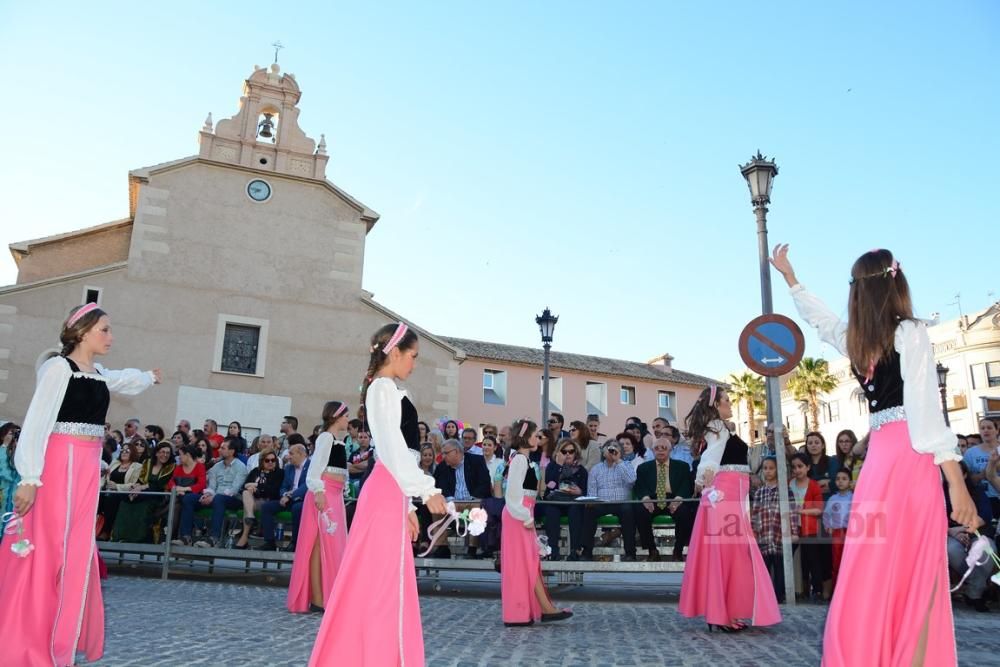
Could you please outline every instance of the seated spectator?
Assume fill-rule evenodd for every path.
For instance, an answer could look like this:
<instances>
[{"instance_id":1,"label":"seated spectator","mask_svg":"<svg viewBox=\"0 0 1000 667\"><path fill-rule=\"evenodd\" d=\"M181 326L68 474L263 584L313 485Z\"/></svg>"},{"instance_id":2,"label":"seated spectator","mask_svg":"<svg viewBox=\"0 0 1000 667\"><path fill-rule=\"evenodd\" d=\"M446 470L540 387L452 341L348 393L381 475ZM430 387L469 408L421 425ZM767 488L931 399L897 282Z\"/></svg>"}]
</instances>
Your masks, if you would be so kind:
<instances>
[{"instance_id":1,"label":"seated spectator","mask_svg":"<svg viewBox=\"0 0 1000 667\"><path fill-rule=\"evenodd\" d=\"M644 461L653 459L652 447L653 443L653 436L648 431L645 424L641 422L638 418L634 417L629 419L624 431L631 434L635 445L634 449L636 456L640 459L640 463ZM623 451L623 459L625 454Z\"/></svg>"},{"instance_id":2,"label":"seated spectator","mask_svg":"<svg viewBox=\"0 0 1000 667\"><path fill-rule=\"evenodd\" d=\"M492 496L493 486L489 470L482 455L466 454L462 443L454 439L445 441L442 449L444 463L436 468L434 476L437 487L448 501L454 502L459 512L463 507L478 507L481 500ZM440 546L433 556L439 558L450 557L450 551L447 546ZM475 558L477 554L477 547L474 539L469 548L469 556Z\"/></svg>"},{"instance_id":3,"label":"seated spectator","mask_svg":"<svg viewBox=\"0 0 1000 667\"><path fill-rule=\"evenodd\" d=\"M482 447L477 442L477 431L473 428L465 428L462 432L462 443L466 454L482 455L483 453Z\"/></svg>"},{"instance_id":4,"label":"seated spectator","mask_svg":"<svg viewBox=\"0 0 1000 667\"><path fill-rule=\"evenodd\" d=\"M751 522L753 531L769 574L779 603L785 603L785 584L783 560L780 503L776 458L768 454L761 462L761 472L763 483L753 491L751 502ZM794 514L790 517L790 525L792 541L797 540L799 528L798 515ZM788 497L790 509L795 506L795 499L790 487L784 490Z\"/></svg>"},{"instance_id":5,"label":"seated spectator","mask_svg":"<svg viewBox=\"0 0 1000 667\"><path fill-rule=\"evenodd\" d=\"M267 453L273 453L277 454L277 442L270 434L262 434L255 439L257 451L249 456L246 463L248 470L252 471L255 468L261 467L259 463L260 459ZM278 463L278 467L281 468L281 462L279 457Z\"/></svg>"},{"instance_id":6,"label":"seated spectator","mask_svg":"<svg viewBox=\"0 0 1000 667\"><path fill-rule=\"evenodd\" d=\"M831 539L832 559L832 585L835 589L850 517L850 509L853 497L851 472L848 468L842 468L837 471L834 480L836 491L827 501L822 517L823 525Z\"/></svg>"},{"instance_id":7,"label":"seated spectator","mask_svg":"<svg viewBox=\"0 0 1000 667\"><path fill-rule=\"evenodd\" d=\"M277 453L273 449L273 445L259 457L260 467L254 467L248 475L243 486L242 497L244 515L242 532L234 546L239 549L246 549L249 544L249 536L257 521L256 516L265 502L279 500L282 493L281 489L284 478L282 471L278 465L279 461Z\"/></svg>"},{"instance_id":8,"label":"seated spectator","mask_svg":"<svg viewBox=\"0 0 1000 667\"><path fill-rule=\"evenodd\" d=\"M175 453L180 451L183 446L190 444L190 437L186 432L178 430L172 435L171 440Z\"/></svg>"},{"instance_id":9,"label":"seated spectator","mask_svg":"<svg viewBox=\"0 0 1000 667\"><path fill-rule=\"evenodd\" d=\"M294 550L297 533L301 518L302 506L307 492L306 477L310 464L303 436L295 432L288 437L290 444L288 452L290 462L283 468L283 478L278 499L265 501L260 508L261 521L264 540L263 550L276 550L275 525L275 514L286 509L291 512L293 533L289 549Z\"/></svg>"},{"instance_id":10,"label":"seated spectator","mask_svg":"<svg viewBox=\"0 0 1000 667\"><path fill-rule=\"evenodd\" d=\"M529 462L538 464L543 471L551 461L558 459L557 449L556 451L557 441L549 430L539 429L539 444L529 455Z\"/></svg>"},{"instance_id":11,"label":"seated spectator","mask_svg":"<svg viewBox=\"0 0 1000 667\"><path fill-rule=\"evenodd\" d=\"M151 522L155 517L158 521L153 541L159 543L160 520L164 514L162 509L167 507L168 501L165 497L136 495L131 494L121 504L117 515L111 537L113 541L130 542L148 542L150 536ZM153 456L144 462L138 480L128 489L137 493L145 491L156 492L165 492L172 477L175 466L171 442L163 441L156 446Z\"/></svg>"},{"instance_id":12,"label":"seated spectator","mask_svg":"<svg viewBox=\"0 0 1000 667\"><path fill-rule=\"evenodd\" d=\"M588 506L585 515L582 559L592 560L597 521L600 516L610 514L617 516L621 525L620 531L623 538L625 554L623 561L635 561L636 553L634 517L632 505L623 503L632 499L632 492L636 479L636 468L622 460L621 447L617 441L608 441L603 448L604 460L589 471L588 480L588 495L599 498L604 503ZM611 542L606 536L601 540L605 545Z\"/></svg>"},{"instance_id":13,"label":"seated spectator","mask_svg":"<svg viewBox=\"0 0 1000 667\"><path fill-rule=\"evenodd\" d=\"M152 424L151 424L144 427L144 438L149 449L153 450L161 441L165 440L165 433L162 427Z\"/></svg>"},{"instance_id":14,"label":"seated spectator","mask_svg":"<svg viewBox=\"0 0 1000 667\"><path fill-rule=\"evenodd\" d=\"M103 483L103 487L106 491L119 492L128 491L131 486L137 482L143 466L137 462L136 449L135 444L129 443L121 448L118 459L112 462ZM100 496L98 514L103 516L103 524L98 536L98 540L107 540L114 525L119 507L125 495L121 493L105 493Z\"/></svg>"},{"instance_id":15,"label":"seated spectator","mask_svg":"<svg viewBox=\"0 0 1000 667\"><path fill-rule=\"evenodd\" d=\"M795 511L799 517L800 524L799 543L792 548L799 550L803 591L815 602L823 598L823 549L830 547L820 541L820 523L823 510L823 497L819 484L809 476L812 460L808 453L797 452L791 460L792 479L788 483L795 499Z\"/></svg>"},{"instance_id":16,"label":"seated spectator","mask_svg":"<svg viewBox=\"0 0 1000 667\"><path fill-rule=\"evenodd\" d=\"M688 464L689 468L693 469L694 456L689 443L682 439L680 430L675 426L669 425L665 428L665 432L671 443L670 459L675 460L679 460Z\"/></svg>"},{"instance_id":17,"label":"seated spectator","mask_svg":"<svg viewBox=\"0 0 1000 667\"><path fill-rule=\"evenodd\" d=\"M357 438L357 448L354 453L349 458L348 468L349 478L351 483L359 486L362 479L368 471L370 460L373 454L370 435L367 431L359 430Z\"/></svg>"},{"instance_id":18,"label":"seated spectator","mask_svg":"<svg viewBox=\"0 0 1000 667\"><path fill-rule=\"evenodd\" d=\"M181 513L180 501L188 493L200 495L207 484L207 476L204 464L199 458L203 452L194 445L185 445L179 451L179 464L175 466L171 479L167 486L167 491L176 490L177 504L175 511L175 517L179 517ZM175 526L169 527L172 535L178 522L175 518ZM177 540L173 543L181 545L185 543L181 540Z\"/></svg>"},{"instance_id":19,"label":"seated spectator","mask_svg":"<svg viewBox=\"0 0 1000 667\"><path fill-rule=\"evenodd\" d=\"M201 507L211 507L212 511L210 529L207 535L194 544L198 547L216 547L220 541L226 510L237 509L242 505L240 495L247 473L246 467L236 456L236 444L229 440L224 440L220 450L220 462L208 471L206 489L199 495L193 493L185 494L181 500L180 541L185 545L191 545L195 510Z\"/></svg>"},{"instance_id":20,"label":"seated spectator","mask_svg":"<svg viewBox=\"0 0 1000 667\"><path fill-rule=\"evenodd\" d=\"M421 445L425 444L429 444L429 438L430 426L426 422L422 421L418 421L418 425L419 441Z\"/></svg>"},{"instance_id":21,"label":"seated spectator","mask_svg":"<svg viewBox=\"0 0 1000 667\"><path fill-rule=\"evenodd\" d=\"M578 422L571 423L576 425L576 432L570 435L577 445L579 452L578 462L588 471L601 461L601 442L607 439L600 431L600 421L596 415L589 415L585 430L580 429Z\"/></svg>"},{"instance_id":22,"label":"seated spectator","mask_svg":"<svg viewBox=\"0 0 1000 667\"><path fill-rule=\"evenodd\" d=\"M208 439L212 446L213 452L213 458L219 458L218 450L224 440L224 437L218 433L218 424L216 420L212 419L206 419L203 426L203 430L207 439Z\"/></svg>"},{"instance_id":23,"label":"seated spectator","mask_svg":"<svg viewBox=\"0 0 1000 667\"><path fill-rule=\"evenodd\" d=\"M554 461L550 462L544 473L543 499L549 501L572 501L588 492L588 471L580 462L579 446L573 439L560 440L559 449L561 464ZM579 554L583 547L583 530L585 507L580 505L541 504L539 513L544 519L545 531L551 551L551 560L559 560L560 554L561 516L568 516L570 553L567 560L579 560Z\"/></svg>"},{"instance_id":24,"label":"seated spectator","mask_svg":"<svg viewBox=\"0 0 1000 667\"><path fill-rule=\"evenodd\" d=\"M348 461L350 461L352 456L359 448L358 440L360 431L363 426L362 420L354 418L348 422L348 434L344 442Z\"/></svg>"},{"instance_id":25,"label":"seated spectator","mask_svg":"<svg viewBox=\"0 0 1000 667\"><path fill-rule=\"evenodd\" d=\"M433 476L435 468L436 470L435 454L433 446L429 444L421 445L419 464L421 471L428 475Z\"/></svg>"},{"instance_id":26,"label":"seated spectator","mask_svg":"<svg viewBox=\"0 0 1000 667\"><path fill-rule=\"evenodd\" d=\"M146 440L137 437L132 440L135 456L134 462L142 465L149 457L150 446Z\"/></svg>"},{"instance_id":27,"label":"seated spectator","mask_svg":"<svg viewBox=\"0 0 1000 667\"><path fill-rule=\"evenodd\" d=\"M621 457L622 461L637 470L640 465L645 462L644 458L638 454L638 450L640 446L636 438L637 427L620 433L615 437L622 451Z\"/></svg>"},{"instance_id":28,"label":"seated spectator","mask_svg":"<svg viewBox=\"0 0 1000 667\"><path fill-rule=\"evenodd\" d=\"M683 461L670 459L671 444L669 438L665 436L653 443L654 460L641 463L637 469L633 494L636 499L650 501L639 505L634 505L635 520L642 546L648 551L648 560L652 562L660 560L660 555L655 545L652 522L654 517L665 515L673 518L675 528L674 561L681 561L683 556L683 545L690 539L696 512L696 503L679 500L694 497L690 467ZM682 539L686 534L687 540Z\"/></svg>"},{"instance_id":29,"label":"seated spectator","mask_svg":"<svg viewBox=\"0 0 1000 667\"><path fill-rule=\"evenodd\" d=\"M945 510L948 517L948 527L947 548L950 578L953 586L958 583L967 570L966 557L971 546L976 537L966 531L965 527L951 520L952 507L947 482L944 482L946 503ZM967 603L979 612L989 612L986 595L990 578L997 568L991 557L987 559L981 565L977 566L964 582L964 593ZM990 540L990 548L995 551L996 547L991 523L992 519L992 511L988 498L979 486L971 482L967 465L964 461L959 464L968 490L977 508L977 512L985 524L978 531Z\"/></svg>"},{"instance_id":30,"label":"seated spectator","mask_svg":"<svg viewBox=\"0 0 1000 667\"><path fill-rule=\"evenodd\" d=\"M497 479L502 478L505 464L502 458L497 452L497 442L495 436L484 436L481 446L483 451L483 457L489 471L491 483L495 483Z\"/></svg>"}]
</instances>

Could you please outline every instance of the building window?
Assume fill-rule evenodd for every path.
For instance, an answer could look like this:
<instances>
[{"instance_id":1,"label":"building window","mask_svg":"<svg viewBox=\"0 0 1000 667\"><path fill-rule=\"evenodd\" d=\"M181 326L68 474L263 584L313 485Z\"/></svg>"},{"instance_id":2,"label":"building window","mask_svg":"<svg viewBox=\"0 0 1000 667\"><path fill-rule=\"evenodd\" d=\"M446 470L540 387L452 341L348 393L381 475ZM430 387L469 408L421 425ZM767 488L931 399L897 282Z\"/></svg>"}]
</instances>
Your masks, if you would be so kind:
<instances>
[{"instance_id":1,"label":"building window","mask_svg":"<svg viewBox=\"0 0 1000 667\"><path fill-rule=\"evenodd\" d=\"M854 391L854 396L859 416L863 416L868 413L868 406L865 394L859 389Z\"/></svg>"},{"instance_id":2,"label":"building window","mask_svg":"<svg viewBox=\"0 0 1000 667\"><path fill-rule=\"evenodd\" d=\"M506 391L507 385L506 372L494 370L486 369L483 372L483 403L489 405L506 405Z\"/></svg>"},{"instance_id":3,"label":"building window","mask_svg":"<svg viewBox=\"0 0 1000 667\"><path fill-rule=\"evenodd\" d=\"M213 366L213 372L230 373L264 378L269 322L265 320L240 316L221 314L218 319L217 335Z\"/></svg>"},{"instance_id":4,"label":"building window","mask_svg":"<svg viewBox=\"0 0 1000 667\"><path fill-rule=\"evenodd\" d=\"M674 409L675 397L675 392L659 390L658 393L658 417L665 419L672 423L676 421L676 414Z\"/></svg>"},{"instance_id":5,"label":"building window","mask_svg":"<svg viewBox=\"0 0 1000 667\"><path fill-rule=\"evenodd\" d=\"M82 304L93 303L101 306L102 288L91 286L84 286L83 291L83 295L81 301Z\"/></svg>"},{"instance_id":6,"label":"building window","mask_svg":"<svg viewBox=\"0 0 1000 667\"><path fill-rule=\"evenodd\" d=\"M1000 386L1000 361L994 361L979 364L975 364L970 367L972 390Z\"/></svg>"},{"instance_id":7,"label":"building window","mask_svg":"<svg viewBox=\"0 0 1000 667\"><path fill-rule=\"evenodd\" d=\"M549 401L548 412L562 412L563 400L563 387L562 378L550 376L549 389ZM540 380L540 396L544 395L544 376Z\"/></svg>"},{"instance_id":8,"label":"building window","mask_svg":"<svg viewBox=\"0 0 1000 667\"><path fill-rule=\"evenodd\" d=\"M995 387L1000 386L1000 362L989 362L985 364L986 368L987 383L989 387Z\"/></svg>"},{"instance_id":9,"label":"building window","mask_svg":"<svg viewBox=\"0 0 1000 667\"><path fill-rule=\"evenodd\" d=\"M586 405L586 414L596 414L600 416L607 416L607 383L587 381L585 389Z\"/></svg>"},{"instance_id":10,"label":"building window","mask_svg":"<svg viewBox=\"0 0 1000 667\"><path fill-rule=\"evenodd\" d=\"M622 405L635 405L636 400L635 393L635 386L626 386L624 385L620 387L620 401Z\"/></svg>"},{"instance_id":11,"label":"building window","mask_svg":"<svg viewBox=\"0 0 1000 667\"><path fill-rule=\"evenodd\" d=\"M826 420L828 422L835 422L840 420L840 414L839 401L835 400L829 402L824 405Z\"/></svg>"}]
</instances>

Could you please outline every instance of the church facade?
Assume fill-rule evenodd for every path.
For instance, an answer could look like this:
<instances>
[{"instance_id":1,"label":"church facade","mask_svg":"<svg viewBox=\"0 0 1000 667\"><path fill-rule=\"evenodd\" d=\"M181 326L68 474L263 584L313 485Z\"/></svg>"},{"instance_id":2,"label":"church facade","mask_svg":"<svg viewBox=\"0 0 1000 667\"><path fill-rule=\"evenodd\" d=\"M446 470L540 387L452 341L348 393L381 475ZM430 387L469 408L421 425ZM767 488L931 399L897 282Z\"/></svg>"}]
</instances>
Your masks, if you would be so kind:
<instances>
[{"instance_id":1,"label":"church facade","mask_svg":"<svg viewBox=\"0 0 1000 667\"><path fill-rule=\"evenodd\" d=\"M379 215L326 179L325 140L316 143L297 126L300 89L294 77L274 66L256 69L245 82L238 114L213 126L210 115L200 133L200 154L129 172L129 217L58 236L10 244L18 269L17 284L0 288L0 416L22 420L40 362L59 347L58 332L71 307L93 300L111 315L115 343L105 366L162 367L164 385L130 400L115 397L108 419L117 424L132 416L163 426L169 435L177 419L188 419L197 428L205 418L241 422L247 435L276 431L284 415L297 415L302 431L317 423L325 400L345 400L356 409L360 382L367 367L368 338L375 329L400 317L376 301L361 287L366 237ZM418 410L427 415L454 414L458 408L458 368L465 355L454 346L415 327L422 336L420 363L408 382Z\"/></svg>"}]
</instances>

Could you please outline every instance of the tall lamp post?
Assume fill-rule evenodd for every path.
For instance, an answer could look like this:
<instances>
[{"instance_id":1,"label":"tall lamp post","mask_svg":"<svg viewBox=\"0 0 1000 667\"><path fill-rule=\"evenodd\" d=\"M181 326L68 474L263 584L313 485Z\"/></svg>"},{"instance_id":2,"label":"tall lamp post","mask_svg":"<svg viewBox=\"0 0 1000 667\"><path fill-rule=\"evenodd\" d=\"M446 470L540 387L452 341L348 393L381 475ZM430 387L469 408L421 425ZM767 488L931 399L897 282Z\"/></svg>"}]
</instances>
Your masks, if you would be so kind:
<instances>
[{"instance_id":1,"label":"tall lamp post","mask_svg":"<svg viewBox=\"0 0 1000 667\"><path fill-rule=\"evenodd\" d=\"M950 427L950 421L947 408L947 376L950 370L949 368L944 366L941 362L937 362L936 367L942 412L945 424Z\"/></svg>"},{"instance_id":2,"label":"tall lamp post","mask_svg":"<svg viewBox=\"0 0 1000 667\"><path fill-rule=\"evenodd\" d=\"M555 325L558 320L558 316L553 316L548 308L545 308L542 315L536 316L535 320L540 330L544 351L543 374L542 401L542 415L541 428L548 428L547 424L549 413L549 383L550 379L549 374L550 352Z\"/></svg>"},{"instance_id":3,"label":"tall lamp post","mask_svg":"<svg viewBox=\"0 0 1000 667\"><path fill-rule=\"evenodd\" d=\"M749 188L757 225L762 315L773 314L773 307L766 218L774 177L779 173L775 162L766 158L759 152L747 163L739 168ZM788 488L787 463L783 437L779 379L775 377L767 377L766 396L768 420L773 428L779 490ZM786 547L783 551L783 566L786 590L785 597L787 604L794 606L795 598L793 565L791 549ZM787 494L779 493L780 519L783 545L791 545L790 509Z\"/></svg>"}]
</instances>

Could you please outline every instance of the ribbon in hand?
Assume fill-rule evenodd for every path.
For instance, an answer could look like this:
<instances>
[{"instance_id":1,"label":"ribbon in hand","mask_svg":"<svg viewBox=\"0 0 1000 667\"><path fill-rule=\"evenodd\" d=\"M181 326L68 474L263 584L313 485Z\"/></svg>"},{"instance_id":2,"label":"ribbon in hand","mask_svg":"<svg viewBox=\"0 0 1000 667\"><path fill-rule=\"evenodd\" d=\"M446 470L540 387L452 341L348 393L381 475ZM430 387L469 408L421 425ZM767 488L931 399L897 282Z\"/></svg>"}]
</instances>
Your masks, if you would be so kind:
<instances>
[{"instance_id":1,"label":"ribbon in hand","mask_svg":"<svg viewBox=\"0 0 1000 667\"><path fill-rule=\"evenodd\" d=\"M456 509L453 501L446 504L447 515L432 523L428 528L428 533L430 540L430 544L426 550L417 557L425 557L432 549L439 537L443 536L450 525L455 522L457 535L462 537L466 535L477 536L484 532L488 516L485 510L481 508L467 509L459 513Z\"/></svg>"},{"instance_id":2,"label":"ribbon in hand","mask_svg":"<svg viewBox=\"0 0 1000 667\"><path fill-rule=\"evenodd\" d=\"M23 523L23 517L15 512L8 512L0 516L0 521L5 522L4 535L16 535L19 539L11 544L11 551L19 557L24 558L30 555L35 547L27 538L23 537L24 530Z\"/></svg>"},{"instance_id":3,"label":"ribbon in hand","mask_svg":"<svg viewBox=\"0 0 1000 667\"><path fill-rule=\"evenodd\" d=\"M983 565L991 558L1000 569L1000 559L990 545L988 538L975 531L977 539L971 544L965 560L967 567L966 571L958 583L950 592L954 593L961 587L977 566ZM994 575L991 580L1000 587L1000 573Z\"/></svg>"}]
</instances>

